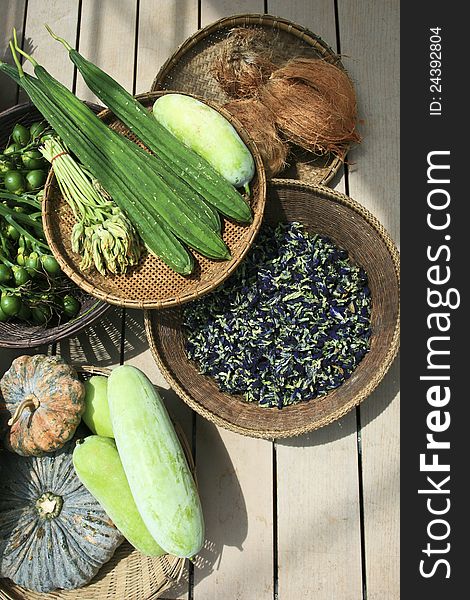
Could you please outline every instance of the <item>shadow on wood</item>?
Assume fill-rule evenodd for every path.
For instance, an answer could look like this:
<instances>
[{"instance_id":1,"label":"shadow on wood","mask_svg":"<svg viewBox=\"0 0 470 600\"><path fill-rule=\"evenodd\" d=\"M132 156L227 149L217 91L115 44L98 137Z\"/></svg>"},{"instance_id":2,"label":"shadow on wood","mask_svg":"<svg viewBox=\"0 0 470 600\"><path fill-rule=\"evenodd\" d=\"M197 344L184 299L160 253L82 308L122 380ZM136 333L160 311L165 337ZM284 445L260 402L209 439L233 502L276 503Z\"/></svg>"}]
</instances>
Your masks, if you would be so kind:
<instances>
[{"instance_id":1,"label":"shadow on wood","mask_svg":"<svg viewBox=\"0 0 470 600\"><path fill-rule=\"evenodd\" d=\"M1 3L2 11L2 16L0 20L0 60L10 63L12 62L11 54L8 47L8 43L12 36L12 28L15 27L18 31L19 39L21 39L25 12L26 0L9 0ZM5 75L1 73L0 78L0 111L5 109L15 104L17 97L17 85Z\"/></svg>"},{"instance_id":2,"label":"shadow on wood","mask_svg":"<svg viewBox=\"0 0 470 600\"><path fill-rule=\"evenodd\" d=\"M360 405L355 410L360 411L361 419L361 426L365 427L385 410L398 394L400 383L399 379L400 371L400 355L398 355L381 383L375 391ZM341 419L308 434L301 436L277 441L278 445L292 446L296 447L313 446L327 444L352 434L357 431L357 419L354 410Z\"/></svg>"},{"instance_id":3,"label":"shadow on wood","mask_svg":"<svg viewBox=\"0 0 470 600\"><path fill-rule=\"evenodd\" d=\"M195 579L198 583L217 569L225 546L236 547L241 551L248 532L248 520L247 511L242 489L239 483L236 471L225 445L216 426L209 422L197 417L197 439L196 470L206 526L206 539L203 548L196 558L195 565ZM210 458L210 464L200 464L197 459L201 457Z\"/></svg>"},{"instance_id":4,"label":"shadow on wood","mask_svg":"<svg viewBox=\"0 0 470 600\"><path fill-rule=\"evenodd\" d=\"M121 355L122 317L122 309L118 307L111 307L101 320L93 324L75 337L64 340L58 344L57 353L68 362L75 364L89 365L107 367L120 363ZM130 358L139 354L148 348L143 325L131 315L126 318L126 331L124 349L126 358Z\"/></svg>"}]
</instances>

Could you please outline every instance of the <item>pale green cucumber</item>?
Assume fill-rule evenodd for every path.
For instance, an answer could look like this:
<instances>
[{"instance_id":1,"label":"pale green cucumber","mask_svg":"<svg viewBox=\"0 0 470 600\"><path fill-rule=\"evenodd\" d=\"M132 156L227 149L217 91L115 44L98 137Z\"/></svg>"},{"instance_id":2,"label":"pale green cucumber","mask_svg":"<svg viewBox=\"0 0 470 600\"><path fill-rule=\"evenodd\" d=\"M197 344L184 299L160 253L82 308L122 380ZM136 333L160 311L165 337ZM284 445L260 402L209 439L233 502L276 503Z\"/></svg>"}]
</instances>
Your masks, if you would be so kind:
<instances>
[{"instance_id":1,"label":"pale green cucumber","mask_svg":"<svg viewBox=\"0 0 470 600\"><path fill-rule=\"evenodd\" d=\"M170 93L162 96L155 101L153 108L153 115L159 122L182 142L205 159L226 179L236 187L244 187L251 181L255 172L255 165L251 153L235 129L227 119L216 110L194 98L181 94L174 94Z\"/></svg>"},{"instance_id":2,"label":"pale green cucumber","mask_svg":"<svg viewBox=\"0 0 470 600\"><path fill-rule=\"evenodd\" d=\"M141 552L149 556L162 556L165 552L148 531L136 506L114 440L106 437L92 435L78 442L73 453L73 464L78 477L82 483L87 489L98 501L119 530L130 543Z\"/></svg>"},{"instance_id":3,"label":"pale green cucumber","mask_svg":"<svg viewBox=\"0 0 470 600\"><path fill-rule=\"evenodd\" d=\"M114 438L112 427L107 397L107 377L101 376L92 376L89 380L85 381L85 411L82 416L82 420L94 434L111 438Z\"/></svg>"},{"instance_id":4,"label":"pale green cucumber","mask_svg":"<svg viewBox=\"0 0 470 600\"><path fill-rule=\"evenodd\" d=\"M168 553L181 557L192 557L201 549L204 538L204 526L201 506L196 486L174 427L159 395L145 374L135 367L124 365L113 369L108 381L108 399L114 436L125 473L137 507L148 530L161 547Z\"/></svg>"}]
</instances>

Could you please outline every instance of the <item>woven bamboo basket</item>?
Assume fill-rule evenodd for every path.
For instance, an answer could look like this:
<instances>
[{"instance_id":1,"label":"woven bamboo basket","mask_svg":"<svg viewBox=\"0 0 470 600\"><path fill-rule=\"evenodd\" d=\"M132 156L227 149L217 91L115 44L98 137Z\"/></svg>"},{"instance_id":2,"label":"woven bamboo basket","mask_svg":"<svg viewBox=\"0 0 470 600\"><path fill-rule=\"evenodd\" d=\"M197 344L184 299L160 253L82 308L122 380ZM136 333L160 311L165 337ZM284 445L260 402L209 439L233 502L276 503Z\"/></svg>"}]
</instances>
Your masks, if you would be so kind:
<instances>
[{"instance_id":1,"label":"woven bamboo basket","mask_svg":"<svg viewBox=\"0 0 470 600\"><path fill-rule=\"evenodd\" d=\"M253 214L253 222L245 226L225 219L223 227L223 238L231 251L232 259L228 261L216 261L208 259L195 252L196 266L192 276L183 276L174 272L159 259L146 253L139 265L126 275L102 276L94 269L86 273L82 272L79 267L80 257L71 251L70 235L74 221L73 213L61 196L55 177L51 174L46 183L45 206L43 217L44 228L48 242L63 271L81 288L95 297L116 305L134 308L152 308L156 309L179 305L194 299L210 291L228 277L236 268L248 250L256 235L261 223L265 204L266 180L261 158L259 152L247 133L235 119L225 111L216 109L231 121L250 150L255 160L256 174L250 185L251 192L250 203ZM106 124L135 141L138 139L107 109L98 115ZM137 99L145 106L151 108L156 99L165 92L138 95Z\"/></svg>"},{"instance_id":2,"label":"woven bamboo basket","mask_svg":"<svg viewBox=\"0 0 470 600\"><path fill-rule=\"evenodd\" d=\"M341 59L319 36L305 28L286 19L265 14L242 14L223 18L201 29L187 39L163 65L156 76L152 85L152 91L165 90L174 90L196 94L220 105L228 102L229 98L214 77L210 67L220 54L220 47L230 30L236 27L256 28L268 34L267 48L273 53L273 62L280 65L294 57L322 58L344 69ZM320 156L292 147L288 160L289 166L277 177L298 179L307 183L318 184L327 184L342 166L342 161L333 155Z\"/></svg>"},{"instance_id":3,"label":"woven bamboo basket","mask_svg":"<svg viewBox=\"0 0 470 600\"><path fill-rule=\"evenodd\" d=\"M45 594L26 590L7 579L0 579L0 600L7 600L150 600L154 600L179 581L185 565L185 559L169 555L164 555L160 557L150 557L142 554L125 541L119 547L110 561L103 566L92 581L87 585L79 589L66 591L60 590ZM175 428L184 450L189 465L194 475L195 468L190 446L180 426L175 422ZM111 370L90 366L84 366L76 369L84 379L94 375L109 376Z\"/></svg>"},{"instance_id":4,"label":"woven bamboo basket","mask_svg":"<svg viewBox=\"0 0 470 600\"><path fill-rule=\"evenodd\" d=\"M76 294L81 304L81 311L77 317L58 326L46 328L42 326L35 326L20 322L10 322L0 323L0 347L13 348L22 348L33 347L52 343L77 334L80 330L89 325L104 314L108 310L109 305L78 289ZM3 149L14 126L18 122L28 126L34 122L43 120L41 113L30 103L23 103L0 113L0 148ZM93 104L88 104L95 112L99 112L102 108Z\"/></svg>"},{"instance_id":5,"label":"woven bamboo basket","mask_svg":"<svg viewBox=\"0 0 470 600\"><path fill-rule=\"evenodd\" d=\"M314 186L290 180L274 180L268 187L265 220L272 225L282 222L301 222L310 233L318 233L329 237L338 246L348 251L351 260L366 269L372 298L372 333L370 349L351 376L339 387L325 395L302 403L285 407L281 410L261 407L244 401L241 396L221 392L213 379L199 373L196 365L188 359L185 349L186 335L182 322L182 308L177 308L161 311L147 311L145 315L146 331L152 353L163 375L174 390L190 407L207 419L222 427L247 436L272 439L299 435L329 424L342 416L365 399L380 383L396 356L399 346L399 256L396 247L385 229L371 213L349 197L323 186Z\"/></svg>"}]
</instances>

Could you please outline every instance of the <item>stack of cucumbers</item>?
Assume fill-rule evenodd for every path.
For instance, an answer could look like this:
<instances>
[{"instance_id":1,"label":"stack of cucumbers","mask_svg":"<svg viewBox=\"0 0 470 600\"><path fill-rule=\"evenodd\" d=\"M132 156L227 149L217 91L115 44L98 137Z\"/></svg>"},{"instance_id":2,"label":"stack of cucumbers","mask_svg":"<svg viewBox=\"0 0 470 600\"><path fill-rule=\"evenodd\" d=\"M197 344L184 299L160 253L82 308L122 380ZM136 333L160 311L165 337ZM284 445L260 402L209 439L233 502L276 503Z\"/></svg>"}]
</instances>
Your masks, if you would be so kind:
<instances>
[{"instance_id":1,"label":"stack of cucumbers","mask_svg":"<svg viewBox=\"0 0 470 600\"><path fill-rule=\"evenodd\" d=\"M159 556L167 553L181 557L193 557L201 549L204 538L204 524L201 506L196 486L177 435L160 396L143 372L132 366L124 365L114 369L109 378L97 374L86 381L85 412L82 419L94 434L81 440L74 449L73 460L75 470L82 483L98 501L127 540L142 553L151 556Z\"/></svg>"},{"instance_id":2,"label":"stack of cucumbers","mask_svg":"<svg viewBox=\"0 0 470 600\"><path fill-rule=\"evenodd\" d=\"M133 224L150 252L159 257L178 274L189 275L194 267L194 258L188 247L211 259L228 260L231 255L221 236L221 221L219 213L237 222L248 223L252 220L251 208L243 195L204 158L197 154L160 123L130 94L108 75L84 58L65 41L50 33L65 45L73 62L77 67L89 87L120 120L151 150L150 154L123 136L107 127L93 112L31 57L18 47L15 31L10 47L17 68L0 62L0 70L6 73L20 85L56 132L82 163L102 185ZM246 188L254 173L254 162L245 146L246 177L236 184ZM35 77L24 73L18 57L19 52L33 64Z\"/></svg>"}]
</instances>

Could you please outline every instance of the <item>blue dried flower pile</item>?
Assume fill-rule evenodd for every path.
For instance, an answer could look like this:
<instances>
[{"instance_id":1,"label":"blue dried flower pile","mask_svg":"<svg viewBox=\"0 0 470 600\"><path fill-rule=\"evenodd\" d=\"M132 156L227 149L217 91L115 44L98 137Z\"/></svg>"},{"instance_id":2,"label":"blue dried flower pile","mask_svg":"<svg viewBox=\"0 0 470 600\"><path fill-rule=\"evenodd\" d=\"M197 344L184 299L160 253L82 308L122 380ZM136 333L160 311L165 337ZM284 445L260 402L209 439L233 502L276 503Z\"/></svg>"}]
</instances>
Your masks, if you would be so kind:
<instances>
[{"instance_id":1,"label":"blue dried flower pile","mask_svg":"<svg viewBox=\"0 0 470 600\"><path fill-rule=\"evenodd\" d=\"M242 394L246 400L267 407L281 407L314 398L339 386L348 378L369 349L371 332L371 300L365 271L350 262L347 252L339 248L328 239L319 235L309 235L300 223L279 224L275 229L264 225L247 257L229 280L214 292L188 305L184 311L184 324L187 329L187 351L189 358L196 362L201 372L213 377L223 391L233 394Z\"/></svg>"}]
</instances>

